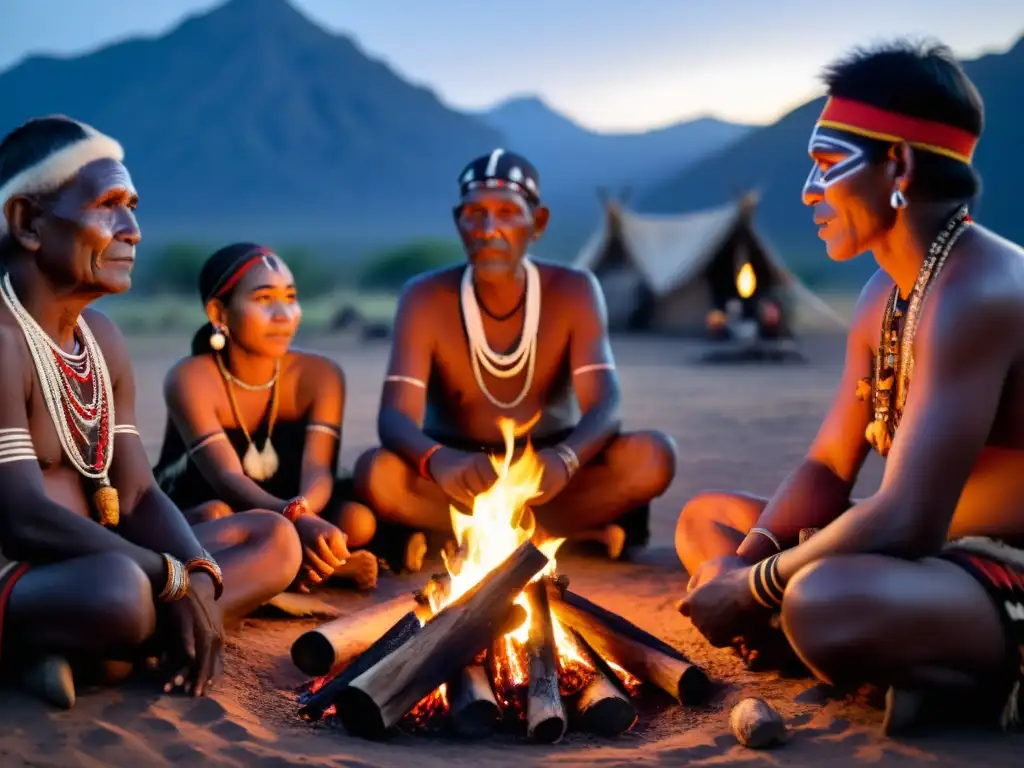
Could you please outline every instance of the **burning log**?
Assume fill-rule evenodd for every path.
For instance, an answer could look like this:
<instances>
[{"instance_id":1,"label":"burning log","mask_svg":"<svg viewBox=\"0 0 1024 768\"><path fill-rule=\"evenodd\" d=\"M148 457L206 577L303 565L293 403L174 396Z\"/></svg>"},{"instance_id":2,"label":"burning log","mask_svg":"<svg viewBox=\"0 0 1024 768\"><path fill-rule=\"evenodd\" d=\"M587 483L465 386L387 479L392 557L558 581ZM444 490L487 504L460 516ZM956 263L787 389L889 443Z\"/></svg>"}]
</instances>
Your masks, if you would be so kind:
<instances>
[{"instance_id":1,"label":"burning log","mask_svg":"<svg viewBox=\"0 0 1024 768\"><path fill-rule=\"evenodd\" d=\"M596 653L579 633L569 629L578 646L593 667L596 673L593 678L581 691L576 703L576 715L582 730L598 735L607 737L618 736L631 728L637 720L637 711L628 693L617 676L600 656Z\"/></svg>"},{"instance_id":2,"label":"burning log","mask_svg":"<svg viewBox=\"0 0 1024 768\"><path fill-rule=\"evenodd\" d=\"M526 645L529 678L526 710L528 738L540 743L556 743L565 735L567 722L566 713L562 702L559 684L559 671L556 657L554 631L545 578L528 586L524 593L530 607L530 619L529 638Z\"/></svg>"},{"instance_id":3,"label":"burning log","mask_svg":"<svg viewBox=\"0 0 1024 768\"><path fill-rule=\"evenodd\" d=\"M411 595L396 598L385 603L337 618L299 636L292 645L291 654L293 662L302 672L315 677L323 676L339 665L363 653L376 644L373 639L395 630L399 624L418 627L429 615L429 611L420 607Z\"/></svg>"},{"instance_id":4,"label":"burning log","mask_svg":"<svg viewBox=\"0 0 1024 768\"><path fill-rule=\"evenodd\" d=\"M481 738L491 734L495 729L500 718L500 713L496 698L491 686L490 677L483 663L475 663L462 670L448 686L450 710L453 728L457 734L471 738Z\"/></svg>"},{"instance_id":5,"label":"burning log","mask_svg":"<svg viewBox=\"0 0 1024 768\"><path fill-rule=\"evenodd\" d=\"M639 679L652 683L685 704L705 703L710 696L712 688L709 678L701 668L692 664L677 650L623 618L552 582L548 588L551 606L556 618L563 624L579 633L594 651L605 659L614 663Z\"/></svg>"},{"instance_id":6,"label":"burning log","mask_svg":"<svg viewBox=\"0 0 1024 768\"><path fill-rule=\"evenodd\" d=\"M514 599L528 582L547 564L548 558L527 540L499 566L484 577L475 588L442 610L409 641L356 678L341 693L337 701L339 717L349 734L369 738L381 738L418 702L474 660L478 653L487 647L497 630L507 623Z\"/></svg>"},{"instance_id":7,"label":"burning log","mask_svg":"<svg viewBox=\"0 0 1024 768\"><path fill-rule=\"evenodd\" d=\"M321 719L329 708L333 706L341 693L355 678L361 675L405 643L420 631L422 626L419 616L414 612L409 612L355 659L339 674L306 698L299 713L301 717L316 720Z\"/></svg>"}]
</instances>

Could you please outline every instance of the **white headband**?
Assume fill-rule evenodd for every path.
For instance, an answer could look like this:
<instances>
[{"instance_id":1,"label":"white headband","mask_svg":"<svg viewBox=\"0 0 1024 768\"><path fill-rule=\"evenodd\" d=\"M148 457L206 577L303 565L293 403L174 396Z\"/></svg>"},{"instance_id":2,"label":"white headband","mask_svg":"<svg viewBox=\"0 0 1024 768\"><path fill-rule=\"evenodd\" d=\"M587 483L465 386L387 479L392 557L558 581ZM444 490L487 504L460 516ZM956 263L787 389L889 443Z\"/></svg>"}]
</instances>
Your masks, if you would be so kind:
<instances>
[{"instance_id":1,"label":"white headband","mask_svg":"<svg viewBox=\"0 0 1024 768\"><path fill-rule=\"evenodd\" d=\"M83 166L100 159L109 159L121 162L124 157L124 150L116 140L84 124L78 123L87 134L83 138L58 150L39 162L19 172L0 187L0 205L4 206L14 195L36 194L54 191L71 179ZM6 214L0 217L0 236L7 234Z\"/></svg>"}]
</instances>

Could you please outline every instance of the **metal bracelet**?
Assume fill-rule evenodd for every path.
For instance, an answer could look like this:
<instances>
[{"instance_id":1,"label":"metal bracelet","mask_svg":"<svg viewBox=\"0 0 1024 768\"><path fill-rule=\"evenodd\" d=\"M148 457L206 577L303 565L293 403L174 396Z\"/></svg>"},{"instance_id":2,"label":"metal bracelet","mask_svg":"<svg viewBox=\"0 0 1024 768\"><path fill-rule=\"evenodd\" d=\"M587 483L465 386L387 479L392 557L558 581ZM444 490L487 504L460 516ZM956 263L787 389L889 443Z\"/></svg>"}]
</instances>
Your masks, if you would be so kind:
<instances>
[{"instance_id":1,"label":"metal bracelet","mask_svg":"<svg viewBox=\"0 0 1024 768\"><path fill-rule=\"evenodd\" d=\"M184 564L178 559L167 553L162 553L167 569L167 577L165 585L157 597L160 602L172 602L182 599L188 592L190 584L189 574Z\"/></svg>"},{"instance_id":2,"label":"metal bracelet","mask_svg":"<svg viewBox=\"0 0 1024 768\"><path fill-rule=\"evenodd\" d=\"M223 592L223 576L222 571L219 565L207 551L203 549L203 555L192 558L185 563L185 569L190 574L196 571L205 572L210 576L214 583L214 600L219 599Z\"/></svg>"},{"instance_id":3,"label":"metal bracelet","mask_svg":"<svg viewBox=\"0 0 1024 768\"><path fill-rule=\"evenodd\" d=\"M570 478L572 478L580 468L580 462L578 456L572 448L564 443L559 443L554 449L556 453L563 462Z\"/></svg>"},{"instance_id":4,"label":"metal bracelet","mask_svg":"<svg viewBox=\"0 0 1024 768\"><path fill-rule=\"evenodd\" d=\"M765 528L759 527L750 528L748 535L753 534L758 534L767 538L772 542L775 547L777 552L781 552L783 549L779 540L772 532Z\"/></svg>"}]
</instances>

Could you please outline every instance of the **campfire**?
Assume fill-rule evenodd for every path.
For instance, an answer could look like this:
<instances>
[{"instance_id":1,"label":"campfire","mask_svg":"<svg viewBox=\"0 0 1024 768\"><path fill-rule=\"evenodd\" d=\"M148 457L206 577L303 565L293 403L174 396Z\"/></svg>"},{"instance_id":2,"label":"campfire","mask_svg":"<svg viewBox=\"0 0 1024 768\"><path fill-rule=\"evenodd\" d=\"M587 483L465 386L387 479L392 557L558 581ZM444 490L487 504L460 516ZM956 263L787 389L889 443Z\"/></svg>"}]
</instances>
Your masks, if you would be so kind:
<instances>
[{"instance_id":1,"label":"campfire","mask_svg":"<svg viewBox=\"0 0 1024 768\"><path fill-rule=\"evenodd\" d=\"M568 589L568 578L557 575L555 558L562 539L541 539L528 504L539 492L542 468L529 442L518 459L513 448L518 429L512 420L502 419L499 424L507 446L504 458L490 458L499 478L492 487L475 498L471 516L451 508L457 550L443 556L446 573L434 575L423 590L330 622L300 636L292 647L293 662L313 679L300 696L301 715L309 720L337 719L351 735L378 740L396 727L482 737L502 727L525 733L533 742L557 743L570 727L611 737L629 730L637 720L636 695L646 683L668 693L679 703L697 704L705 702L712 688L705 673L668 644Z\"/></svg>"}]
</instances>

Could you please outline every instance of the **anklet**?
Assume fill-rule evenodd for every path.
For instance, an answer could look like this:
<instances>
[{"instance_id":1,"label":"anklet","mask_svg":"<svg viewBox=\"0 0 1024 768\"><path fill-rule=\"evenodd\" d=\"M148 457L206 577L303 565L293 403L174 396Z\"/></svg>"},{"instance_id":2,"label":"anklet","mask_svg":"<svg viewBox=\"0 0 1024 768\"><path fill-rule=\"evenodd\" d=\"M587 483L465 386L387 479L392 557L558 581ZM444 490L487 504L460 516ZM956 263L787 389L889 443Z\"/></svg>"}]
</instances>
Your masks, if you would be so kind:
<instances>
[{"instance_id":1,"label":"anklet","mask_svg":"<svg viewBox=\"0 0 1024 768\"><path fill-rule=\"evenodd\" d=\"M775 554L759 562L751 567L749 574L749 587L754 598L764 607L774 611L782 605L785 586L779 574L777 562L781 554Z\"/></svg>"},{"instance_id":2,"label":"anklet","mask_svg":"<svg viewBox=\"0 0 1024 768\"><path fill-rule=\"evenodd\" d=\"M219 599L223 592L223 580L221 568L207 551L203 549L203 555L192 558L185 563L185 570L190 574L196 571L204 572L210 576L214 583L214 600Z\"/></svg>"},{"instance_id":3,"label":"anklet","mask_svg":"<svg viewBox=\"0 0 1024 768\"><path fill-rule=\"evenodd\" d=\"M172 602L182 599L188 592L190 584L188 571L182 562L167 553L162 553L167 569L167 577L165 585L157 597L160 602Z\"/></svg>"}]
</instances>

